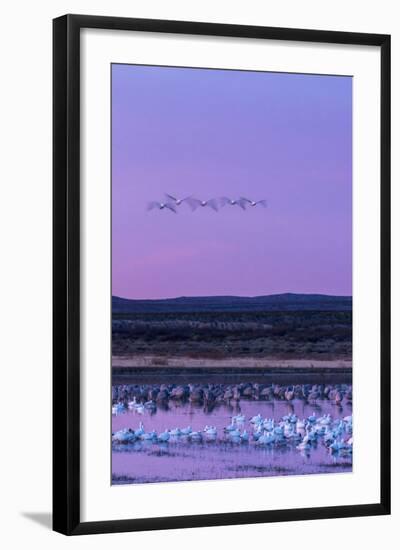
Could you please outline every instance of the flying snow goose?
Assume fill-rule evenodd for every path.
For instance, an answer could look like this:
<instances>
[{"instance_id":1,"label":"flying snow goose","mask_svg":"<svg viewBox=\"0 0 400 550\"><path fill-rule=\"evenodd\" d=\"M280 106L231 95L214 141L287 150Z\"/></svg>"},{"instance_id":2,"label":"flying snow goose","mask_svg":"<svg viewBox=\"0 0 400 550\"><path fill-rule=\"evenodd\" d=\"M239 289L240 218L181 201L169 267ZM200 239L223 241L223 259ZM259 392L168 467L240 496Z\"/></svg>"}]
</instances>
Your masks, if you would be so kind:
<instances>
[{"instance_id":1,"label":"flying snow goose","mask_svg":"<svg viewBox=\"0 0 400 550\"><path fill-rule=\"evenodd\" d=\"M152 201L148 203L147 210L151 210L156 208L160 210L168 209L173 212L176 213L175 205L169 202L164 202Z\"/></svg>"},{"instance_id":2,"label":"flying snow goose","mask_svg":"<svg viewBox=\"0 0 400 550\"><path fill-rule=\"evenodd\" d=\"M267 206L267 201L264 199L255 201L244 197L241 197L240 200L241 202L246 203L251 206L253 207L259 205L263 206L265 209Z\"/></svg>"}]
</instances>

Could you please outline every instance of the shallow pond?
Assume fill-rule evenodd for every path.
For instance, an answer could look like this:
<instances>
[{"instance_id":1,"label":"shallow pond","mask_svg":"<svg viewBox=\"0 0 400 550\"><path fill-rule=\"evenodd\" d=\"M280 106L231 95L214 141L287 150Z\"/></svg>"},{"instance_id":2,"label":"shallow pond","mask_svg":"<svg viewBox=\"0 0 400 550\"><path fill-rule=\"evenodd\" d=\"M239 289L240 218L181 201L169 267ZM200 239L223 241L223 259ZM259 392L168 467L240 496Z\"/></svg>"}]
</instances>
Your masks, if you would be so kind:
<instances>
[{"instance_id":1,"label":"shallow pond","mask_svg":"<svg viewBox=\"0 0 400 550\"><path fill-rule=\"evenodd\" d=\"M306 418L314 413L318 416L329 413L335 420L352 414L351 404L335 405L326 400L310 405L301 400L295 400L289 403L284 401L249 401L241 400L236 406L229 406L222 404L209 410L187 403L175 403L170 401L165 408L152 411L146 411L142 414L128 410L112 417L112 432L126 428L137 429L141 421L146 431L154 430L158 433L177 427L182 428L189 426L194 430L202 431L206 425L216 426L218 433L217 441L190 442L186 437L171 437L168 443L140 441L128 445L112 444L112 483L140 483L194 480L202 480L285 475L296 475L347 472L351 471L352 465L351 455L346 457L334 455L320 442L312 446L311 450L305 453L296 449L296 442L271 447L256 445L252 439L247 443L232 443L224 433L224 427L230 424L231 417L240 413L247 418L241 427L251 434L252 430L248 420L259 413L264 418L273 418L277 423L284 415L295 414L300 418Z\"/></svg>"}]
</instances>

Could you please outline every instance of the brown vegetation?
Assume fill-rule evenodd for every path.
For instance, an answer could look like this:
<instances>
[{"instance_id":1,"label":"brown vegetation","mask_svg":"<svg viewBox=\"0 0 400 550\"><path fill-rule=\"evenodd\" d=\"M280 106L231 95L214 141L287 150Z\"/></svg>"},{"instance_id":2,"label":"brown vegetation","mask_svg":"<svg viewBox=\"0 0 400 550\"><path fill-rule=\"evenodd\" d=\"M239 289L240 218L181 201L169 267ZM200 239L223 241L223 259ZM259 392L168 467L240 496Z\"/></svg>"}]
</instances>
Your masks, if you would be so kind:
<instances>
[{"instance_id":1,"label":"brown vegetation","mask_svg":"<svg viewBox=\"0 0 400 550\"><path fill-rule=\"evenodd\" d=\"M233 357L248 357L261 358L265 357L330 359L337 358L350 359L352 351L352 316L350 311L286 311L284 312L205 312L153 314L121 314L113 316L113 356L150 355L157 356L155 365L168 364L166 358L163 364L163 357L180 357L218 359Z\"/></svg>"}]
</instances>

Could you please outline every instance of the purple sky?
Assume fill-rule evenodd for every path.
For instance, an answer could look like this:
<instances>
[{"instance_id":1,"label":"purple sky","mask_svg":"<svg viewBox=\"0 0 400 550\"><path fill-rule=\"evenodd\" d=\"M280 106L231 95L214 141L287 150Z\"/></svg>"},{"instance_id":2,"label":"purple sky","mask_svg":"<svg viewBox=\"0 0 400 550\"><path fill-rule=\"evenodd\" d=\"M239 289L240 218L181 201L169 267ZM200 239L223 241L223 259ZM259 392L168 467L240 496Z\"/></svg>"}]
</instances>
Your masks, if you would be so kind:
<instances>
[{"instance_id":1,"label":"purple sky","mask_svg":"<svg viewBox=\"0 0 400 550\"><path fill-rule=\"evenodd\" d=\"M261 295L285 292L351 295L352 291L352 81L350 77L324 76L121 65L112 66L112 295L133 298L153 298L212 295ZM192 212L187 204L180 206L177 215L169 211L146 210L148 201L162 199L165 192L180 196L193 195L202 199L225 196L268 199L268 209L256 207L243 212L240 208L226 206L217 213L206 207Z\"/></svg>"}]
</instances>

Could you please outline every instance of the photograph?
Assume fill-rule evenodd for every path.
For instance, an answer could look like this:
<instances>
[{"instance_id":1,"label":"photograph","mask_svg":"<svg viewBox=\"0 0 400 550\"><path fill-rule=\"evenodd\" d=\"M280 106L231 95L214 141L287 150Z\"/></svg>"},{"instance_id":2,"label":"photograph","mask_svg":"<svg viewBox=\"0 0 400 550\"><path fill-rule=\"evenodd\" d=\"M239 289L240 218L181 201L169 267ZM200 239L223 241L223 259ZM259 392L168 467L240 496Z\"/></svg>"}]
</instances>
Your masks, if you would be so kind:
<instances>
[{"instance_id":1,"label":"photograph","mask_svg":"<svg viewBox=\"0 0 400 550\"><path fill-rule=\"evenodd\" d=\"M330 8L316 0L248 3L228 0L125 2L28 2L4 4L2 36L5 45L2 125L7 154L3 155L2 310L3 418L12 431L23 432L23 451L3 451L1 547L7 549L106 550L113 544L148 550L202 550L221 546L242 550L250 544L310 550L310 544L323 544L323 550L338 550L338 545L375 549L397 537L400 523L400 484L392 484L392 464L400 464L400 438L391 434L400 424L400 400L392 398L400 379L400 338L400 288L400 185L391 185L391 172L400 177L400 121L390 90L400 91L400 31L395 0L385 0L367 7L359 0Z\"/></svg>"},{"instance_id":2,"label":"photograph","mask_svg":"<svg viewBox=\"0 0 400 550\"><path fill-rule=\"evenodd\" d=\"M111 485L183 482L281 476L350 475L353 467L352 304L352 162L353 78L348 75L312 74L111 63L111 299L112 306L110 416Z\"/></svg>"}]
</instances>

